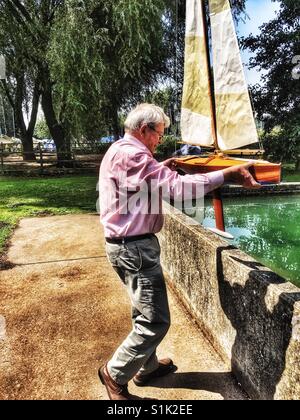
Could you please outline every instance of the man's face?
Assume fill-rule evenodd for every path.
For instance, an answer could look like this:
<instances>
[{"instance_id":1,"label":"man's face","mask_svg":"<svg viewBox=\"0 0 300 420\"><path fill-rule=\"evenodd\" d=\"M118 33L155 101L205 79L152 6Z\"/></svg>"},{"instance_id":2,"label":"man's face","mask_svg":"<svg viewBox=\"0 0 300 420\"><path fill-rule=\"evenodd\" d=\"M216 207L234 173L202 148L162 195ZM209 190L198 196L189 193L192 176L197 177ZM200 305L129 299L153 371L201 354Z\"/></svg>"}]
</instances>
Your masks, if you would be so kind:
<instances>
[{"instance_id":1,"label":"man's face","mask_svg":"<svg viewBox=\"0 0 300 420\"><path fill-rule=\"evenodd\" d=\"M153 154L154 154L158 145L161 144L164 133L164 125L165 124L161 123L152 127L151 125L146 126L144 134L145 142L146 145L151 152Z\"/></svg>"}]
</instances>

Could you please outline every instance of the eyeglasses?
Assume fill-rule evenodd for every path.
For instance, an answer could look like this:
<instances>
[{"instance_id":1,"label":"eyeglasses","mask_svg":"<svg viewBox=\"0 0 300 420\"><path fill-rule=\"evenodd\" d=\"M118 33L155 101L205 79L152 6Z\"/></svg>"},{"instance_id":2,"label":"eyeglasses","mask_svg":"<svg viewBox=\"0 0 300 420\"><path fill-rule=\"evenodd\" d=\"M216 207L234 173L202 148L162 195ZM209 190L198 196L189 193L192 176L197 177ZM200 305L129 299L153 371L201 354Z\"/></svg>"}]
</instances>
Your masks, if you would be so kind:
<instances>
[{"instance_id":1,"label":"eyeglasses","mask_svg":"<svg viewBox=\"0 0 300 420\"><path fill-rule=\"evenodd\" d=\"M152 130L153 131L158 134L159 140L160 141L163 139L164 135L165 134L162 134L157 131L156 130L152 124L147 124L148 128Z\"/></svg>"}]
</instances>

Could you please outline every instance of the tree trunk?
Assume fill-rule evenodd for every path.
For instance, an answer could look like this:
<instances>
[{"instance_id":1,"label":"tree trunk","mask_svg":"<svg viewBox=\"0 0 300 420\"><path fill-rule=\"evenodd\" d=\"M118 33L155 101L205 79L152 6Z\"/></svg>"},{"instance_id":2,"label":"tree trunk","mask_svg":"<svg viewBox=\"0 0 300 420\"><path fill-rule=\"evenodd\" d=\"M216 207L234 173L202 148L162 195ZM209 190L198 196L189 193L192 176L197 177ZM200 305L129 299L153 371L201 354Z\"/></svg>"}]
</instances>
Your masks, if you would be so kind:
<instances>
[{"instance_id":1,"label":"tree trunk","mask_svg":"<svg viewBox=\"0 0 300 420\"><path fill-rule=\"evenodd\" d=\"M296 171L300 171L300 154L297 158L295 167Z\"/></svg>"},{"instance_id":2,"label":"tree trunk","mask_svg":"<svg viewBox=\"0 0 300 420\"><path fill-rule=\"evenodd\" d=\"M42 96L42 106L45 117L46 122L48 126L50 132L55 144L57 152L58 166L61 167L66 166L71 166L73 162L65 162L72 160L71 148L70 147L70 142L66 135L64 128L61 123L59 123L54 110L51 84L50 77L48 70L45 70L44 76Z\"/></svg>"},{"instance_id":3,"label":"tree trunk","mask_svg":"<svg viewBox=\"0 0 300 420\"><path fill-rule=\"evenodd\" d=\"M61 167L66 166L70 166L70 162L65 162L72 160L72 157L70 147L70 142L67 138L63 126L57 120L54 109L53 105L52 96L52 92L49 90L42 92L42 106L47 124L50 132L55 144L57 153L58 166Z\"/></svg>"},{"instance_id":4,"label":"tree trunk","mask_svg":"<svg viewBox=\"0 0 300 420\"><path fill-rule=\"evenodd\" d=\"M27 162L37 161L36 160L36 156L33 149L33 144L32 135L31 137L25 134L24 137L22 134L21 136L21 140L23 148L23 160Z\"/></svg>"},{"instance_id":5,"label":"tree trunk","mask_svg":"<svg viewBox=\"0 0 300 420\"><path fill-rule=\"evenodd\" d=\"M72 157L71 148L71 143L69 138L68 135L64 134L64 138L63 143L61 143L57 146L56 144L57 150L58 167L73 167ZM65 131L62 127L64 133L66 132Z\"/></svg>"},{"instance_id":6,"label":"tree trunk","mask_svg":"<svg viewBox=\"0 0 300 420\"><path fill-rule=\"evenodd\" d=\"M17 78L16 94L15 101L16 121L17 131L20 137L22 143L23 149L23 161L35 161L36 157L33 151L33 130L27 130L23 114L23 101L24 79L24 75L22 75ZM37 107L35 108L35 104L33 104L34 109L32 110L31 121L34 119L36 122L36 114L34 117L33 114L35 111L37 114ZM35 92L34 95L35 98Z\"/></svg>"}]
</instances>

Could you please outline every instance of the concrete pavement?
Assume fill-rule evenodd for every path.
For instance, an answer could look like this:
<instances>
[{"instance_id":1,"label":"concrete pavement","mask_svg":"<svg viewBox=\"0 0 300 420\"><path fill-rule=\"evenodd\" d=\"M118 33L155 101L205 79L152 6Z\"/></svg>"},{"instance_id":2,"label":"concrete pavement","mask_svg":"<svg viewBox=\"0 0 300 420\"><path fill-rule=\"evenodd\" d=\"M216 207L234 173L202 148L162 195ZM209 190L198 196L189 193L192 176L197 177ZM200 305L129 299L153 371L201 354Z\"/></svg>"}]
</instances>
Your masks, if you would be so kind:
<instances>
[{"instance_id":1,"label":"concrete pavement","mask_svg":"<svg viewBox=\"0 0 300 420\"><path fill-rule=\"evenodd\" d=\"M7 259L16 265L13 269L0 272L0 399L69 399L96 400L107 399L106 391L99 381L97 375L98 367L106 361L131 329L130 305L124 288L106 259L103 232L97 215L64 216L27 219L22 220L12 239ZM159 349L158 355L171 357L178 366L178 372L167 377L158 379L145 388L137 388L132 382L129 386L130 391L141 396L148 396L163 400L214 400L231 399L238 400L247 398L231 375L228 368L214 351L178 301L177 297L169 289L169 295L172 318L172 327Z\"/></svg>"}]
</instances>

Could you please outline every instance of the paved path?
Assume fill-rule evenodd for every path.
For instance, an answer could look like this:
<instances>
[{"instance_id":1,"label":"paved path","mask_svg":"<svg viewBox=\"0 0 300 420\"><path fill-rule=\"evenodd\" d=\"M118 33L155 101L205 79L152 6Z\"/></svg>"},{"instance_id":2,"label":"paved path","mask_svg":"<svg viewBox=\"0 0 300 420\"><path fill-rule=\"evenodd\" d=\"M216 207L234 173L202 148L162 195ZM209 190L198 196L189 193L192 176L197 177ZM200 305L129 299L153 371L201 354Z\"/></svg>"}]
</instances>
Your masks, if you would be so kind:
<instances>
[{"instance_id":1,"label":"paved path","mask_svg":"<svg viewBox=\"0 0 300 420\"><path fill-rule=\"evenodd\" d=\"M13 237L8 259L16 265L12 270L0 271L0 399L107 399L106 393L97 376L97 368L106 361L131 328L130 305L125 291L105 257L103 233L97 216L93 215L68 216L26 219L22 220ZM156 381L146 388L138 388L130 383L129 389L138 395L155 397L162 400L233 399L246 399L244 395L226 368L177 301L176 297L169 291L172 320L172 327L159 349L159 355L172 357L179 368L177 373Z\"/></svg>"}]
</instances>

